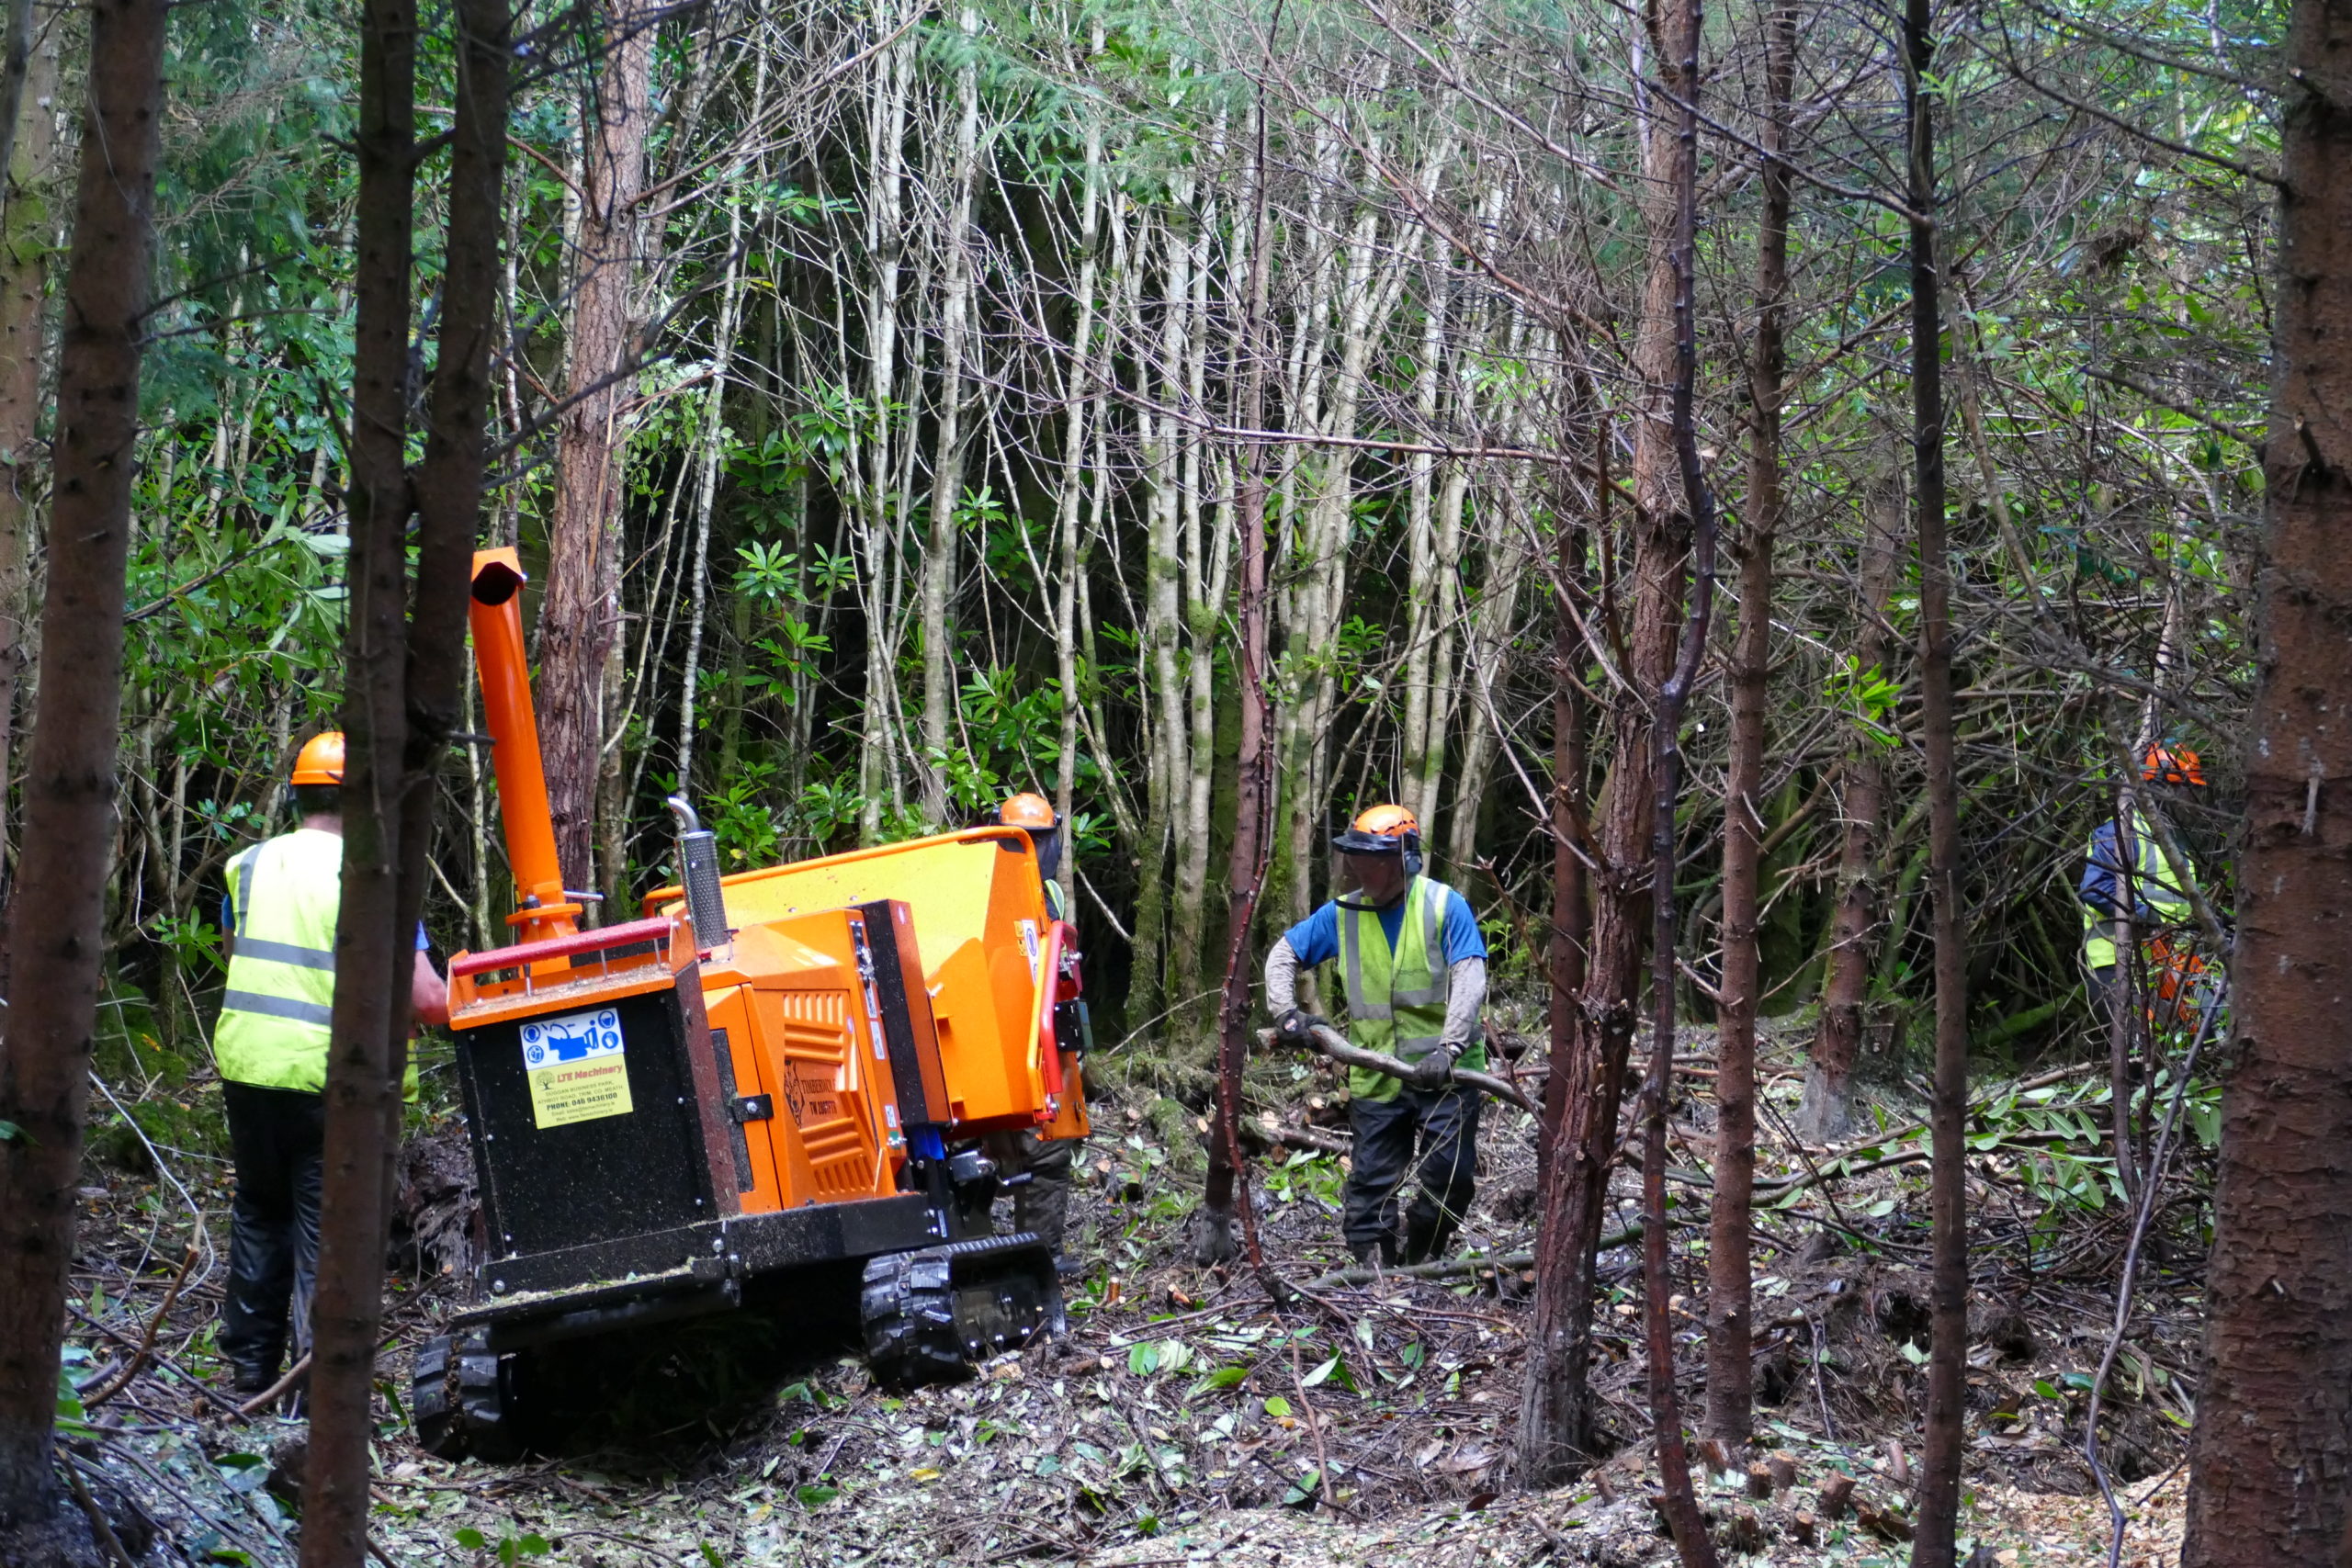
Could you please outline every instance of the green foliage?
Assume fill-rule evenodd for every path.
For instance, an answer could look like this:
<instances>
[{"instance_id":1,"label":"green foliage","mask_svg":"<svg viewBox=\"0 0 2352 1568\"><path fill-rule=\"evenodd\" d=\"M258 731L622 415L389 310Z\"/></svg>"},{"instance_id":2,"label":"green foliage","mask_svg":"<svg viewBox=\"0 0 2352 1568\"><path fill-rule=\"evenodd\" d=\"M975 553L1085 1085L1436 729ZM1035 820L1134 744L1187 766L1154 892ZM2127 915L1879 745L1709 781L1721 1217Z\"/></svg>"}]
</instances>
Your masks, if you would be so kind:
<instances>
[{"instance_id":1,"label":"green foliage","mask_svg":"<svg viewBox=\"0 0 2352 1568\"><path fill-rule=\"evenodd\" d=\"M454 1541L459 1548L477 1553L477 1562L495 1562L502 1568L512 1568L527 1558L548 1556L554 1551L550 1542L537 1533L502 1534L493 1542L480 1529L462 1527L455 1532Z\"/></svg>"},{"instance_id":2,"label":"green foliage","mask_svg":"<svg viewBox=\"0 0 2352 1568\"><path fill-rule=\"evenodd\" d=\"M1890 721L1902 696L1902 688L1875 665L1865 669L1850 655L1840 655L1824 690L1825 704L1847 713L1858 728L1883 747L1892 749L1901 746L1902 736Z\"/></svg>"}]
</instances>

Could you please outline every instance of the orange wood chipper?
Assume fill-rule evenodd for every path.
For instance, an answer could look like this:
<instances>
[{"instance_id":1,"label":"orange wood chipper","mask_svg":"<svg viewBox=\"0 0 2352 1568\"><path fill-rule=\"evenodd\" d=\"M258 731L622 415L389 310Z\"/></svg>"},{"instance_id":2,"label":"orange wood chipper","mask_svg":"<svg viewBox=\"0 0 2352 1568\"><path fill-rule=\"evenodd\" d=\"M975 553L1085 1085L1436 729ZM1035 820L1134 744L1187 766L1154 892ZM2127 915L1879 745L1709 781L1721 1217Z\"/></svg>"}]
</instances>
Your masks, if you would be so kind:
<instances>
[{"instance_id":1,"label":"orange wood chipper","mask_svg":"<svg viewBox=\"0 0 2352 1568\"><path fill-rule=\"evenodd\" d=\"M470 1302L414 1358L411 1413L419 1440L435 1453L499 1456L516 1448L527 1357L541 1346L738 1307L754 1282L820 1291L862 1264L858 1305L870 1367L886 1382L909 1383L960 1377L970 1362L1061 1328L1062 1306L1052 1256L1035 1235L991 1235L989 1202L1022 1176L1001 1176L972 1140L1003 1129L1074 1138L1087 1130L1079 1062L1087 1027L1072 928L1048 918L1034 846L1021 829L986 827L721 877L716 840L677 797L679 886L649 894L639 920L581 931L582 899L561 886L524 650L515 551L477 554L469 615L516 900L515 944L450 962L450 1021L488 1246Z\"/></svg>"}]
</instances>

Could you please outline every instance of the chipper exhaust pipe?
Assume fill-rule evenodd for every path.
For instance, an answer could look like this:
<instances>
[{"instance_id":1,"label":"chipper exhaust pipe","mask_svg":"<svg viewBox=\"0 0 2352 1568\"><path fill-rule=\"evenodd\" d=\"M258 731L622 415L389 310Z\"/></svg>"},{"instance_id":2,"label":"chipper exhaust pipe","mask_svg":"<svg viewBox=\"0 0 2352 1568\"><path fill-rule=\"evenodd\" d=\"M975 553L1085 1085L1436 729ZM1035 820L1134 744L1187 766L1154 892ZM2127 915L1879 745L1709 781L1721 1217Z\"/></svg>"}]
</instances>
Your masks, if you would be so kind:
<instances>
[{"instance_id":1,"label":"chipper exhaust pipe","mask_svg":"<svg viewBox=\"0 0 2352 1568\"><path fill-rule=\"evenodd\" d=\"M716 833L703 828L694 808L683 795L672 795L665 803L678 823L681 885L698 945L707 950L726 942L730 936L721 887Z\"/></svg>"}]
</instances>

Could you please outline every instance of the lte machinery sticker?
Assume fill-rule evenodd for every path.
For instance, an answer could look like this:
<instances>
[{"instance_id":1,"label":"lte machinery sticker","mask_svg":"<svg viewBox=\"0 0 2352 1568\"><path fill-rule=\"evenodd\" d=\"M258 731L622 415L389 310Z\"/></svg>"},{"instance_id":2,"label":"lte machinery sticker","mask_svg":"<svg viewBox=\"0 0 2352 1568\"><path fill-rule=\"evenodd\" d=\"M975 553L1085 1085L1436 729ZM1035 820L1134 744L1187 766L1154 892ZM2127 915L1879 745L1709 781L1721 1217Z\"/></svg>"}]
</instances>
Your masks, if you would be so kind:
<instances>
[{"instance_id":1,"label":"lte machinery sticker","mask_svg":"<svg viewBox=\"0 0 2352 1568\"><path fill-rule=\"evenodd\" d=\"M525 1022L520 1031L521 1045L531 1094L535 1124L541 1129L632 1112L622 1029L616 1010L607 1009Z\"/></svg>"}]
</instances>

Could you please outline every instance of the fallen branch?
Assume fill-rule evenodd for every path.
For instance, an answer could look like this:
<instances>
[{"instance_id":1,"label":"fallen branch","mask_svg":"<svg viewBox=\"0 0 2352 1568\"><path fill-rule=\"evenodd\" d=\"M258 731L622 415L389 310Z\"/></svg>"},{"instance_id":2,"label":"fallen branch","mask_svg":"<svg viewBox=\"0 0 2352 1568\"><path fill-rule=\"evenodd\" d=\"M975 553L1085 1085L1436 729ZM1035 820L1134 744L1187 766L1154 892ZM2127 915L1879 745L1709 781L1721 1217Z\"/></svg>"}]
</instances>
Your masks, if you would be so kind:
<instances>
[{"instance_id":1,"label":"fallen branch","mask_svg":"<svg viewBox=\"0 0 2352 1568\"><path fill-rule=\"evenodd\" d=\"M194 1390L198 1395L214 1404L224 1414L243 1418L237 1404L221 1393L205 1380L181 1367L168 1351L153 1349L152 1358L159 1369L170 1371ZM109 1339L127 1349L136 1349L136 1343L130 1337L95 1318L70 1301L66 1304L67 1313L94 1332Z\"/></svg>"},{"instance_id":2,"label":"fallen branch","mask_svg":"<svg viewBox=\"0 0 2352 1568\"><path fill-rule=\"evenodd\" d=\"M1292 1369L1300 1408L1307 1424L1317 1459L1317 1481L1321 1502L1327 1510L1337 1512L1338 1506L1329 1472L1329 1459L1319 1420L1303 1378L1299 1348L1295 1338L1291 1346Z\"/></svg>"},{"instance_id":3,"label":"fallen branch","mask_svg":"<svg viewBox=\"0 0 2352 1568\"><path fill-rule=\"evenodd\" d=\"M111 1562L120 1568L136 1568L132 1560L75 1467L70 1462L63 1467L74 1499L87 1518L96 1541Z\"/></svg>"},{"instance_id":4,"label":"fallen branch","mask_svg":"<svg viewBox=\"0 0 2352 1568\"><path fill-rule=\"evenodd\" d=\"M191 1241L158 1309L153 1313L135 1350L119 1372L110 1377L102 1388L82 1399L85 1410L92 1410L123 1392L144 1367L153 1353L157 1337L175 1303L198 1254L198 1247Z\"/></svg>"},{"instance_id":5,"label":"fallen branch","mask_svg":"<svg viewBox=\"0 0 2352 1568\"><path fill-rule=\"evenodd\" d=\"M1320 1054L1339 1064L1408 1079L1412 1068L1397 1057L1352 1046L1334 1029L1317 1024L1308 1029L1308 1040ZM1484 1072L1455 1066L1451 1073L1451 1082L1480 1091L1533 1114L1540 1114L1538 1105L1513 1083ZM1271 1030L1261 1032L1261 1043L1272 1046L1276 1037Z\"/></svg>"},{"instance_id":6,"label":"fallen branch","mask_svg":"<svg viewBox=\"0 0 2352 1568\"><path fill-rule=\"evenodd\" d=\"M239 1414L249 1416L258 1414L272 1405L310 1370L311 1355L305 1351L276 1383L238 1406Z\"/></svg>"},{"instance_id":7,"label":"fallen branch","mask_svg":"<svg viewBox=\"0 0 2352 1568\"><path fill-rule=\"evenodd\" d=\"M1533 1266L1532 1252L1520 1252L1502 1256L1467 1255L1454 1259L1394 1267L1360 1266L1332 1270L1308 1282L1306 1289L1322 1290L1396 1279L1433 1280L1474 1273L1483 1269L1515 1271ZM1634 1244L1641 1238L1644 1229L1638 1224L1600 1239L1596 1249L1603 1252Z\"/></svg>"},{"instance_id":8,"label":"fallen branch","mask_svg":"<svg viewBox=\"0 0 2352 1568\"><path fill-rule=\"evenodd\" d=\"M1246 1129L1269 1145L1346 1156L1352 1152L1352 1138L1350 1134L1309 1127L1288 1127L1275 1122L1270 1117L1261 1116L1253 1122L1245 1123Z\"/></svg>"}]
</instances>

